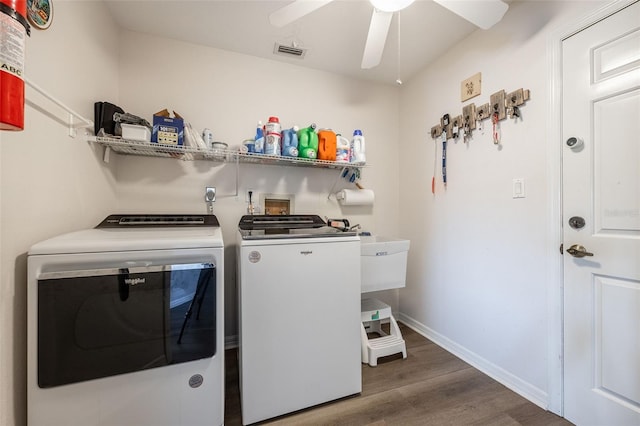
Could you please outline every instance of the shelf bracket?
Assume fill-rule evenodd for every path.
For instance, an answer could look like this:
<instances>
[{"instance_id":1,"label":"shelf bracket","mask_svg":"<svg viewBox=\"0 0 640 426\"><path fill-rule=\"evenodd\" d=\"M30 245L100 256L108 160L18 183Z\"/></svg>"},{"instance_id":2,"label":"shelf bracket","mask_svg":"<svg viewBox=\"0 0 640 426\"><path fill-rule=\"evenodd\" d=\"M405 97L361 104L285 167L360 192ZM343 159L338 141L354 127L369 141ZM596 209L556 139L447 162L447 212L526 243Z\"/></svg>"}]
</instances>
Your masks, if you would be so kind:
<instances>
[{"instance_id":1,"label":"shelf bracket","mask_svg":"<svg viewBox=\"0 0 640 426\"><path fill-rule=\"evenodd\" d=\"M109 163L110 159L111 147L109 146L105 146L103 157L103 162L107 164Z\"/></svg>"},{"instance_id":2,"label":"shelf bracket","mask_svg":"<svg viewBox=\"0 0 640 426\"><path fill-rule=\"evenodd\" d=\"M69 133L68 131L69 136L74 138L76 137L78 128L93 128L94 122L84 117L50 94L26 77L24 77L24 82L33 89L52 102L64 110L69 114L68 123ZM74 117L78 118L81 121L78 123L74 123Z\"/></svg>"},{"instance_id":3,"label":"shelf bracket","mask_svg":"<svg viewBox=\"0 0 640 426\"><path fill-rule=\"evenodd\" d=\"M348 166L344 166L341 170L336 179L329 192L327 196L327 200L330 200L331 195L332 195L335 188L337 184L340 179L344 174L345 170L349 167Z\"/></svg>"}]
</instances>

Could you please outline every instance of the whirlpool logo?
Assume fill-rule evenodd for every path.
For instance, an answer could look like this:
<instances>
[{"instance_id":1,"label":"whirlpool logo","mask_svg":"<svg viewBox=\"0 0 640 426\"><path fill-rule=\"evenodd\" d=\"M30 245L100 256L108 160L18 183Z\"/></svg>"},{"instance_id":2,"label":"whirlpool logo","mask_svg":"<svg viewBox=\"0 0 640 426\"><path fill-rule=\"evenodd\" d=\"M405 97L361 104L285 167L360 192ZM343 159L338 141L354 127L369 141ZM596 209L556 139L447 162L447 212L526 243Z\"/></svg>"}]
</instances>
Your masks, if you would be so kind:
<instances>
[{"instance_id":1,"label":"whirlpool logo","mask_svg":"<svg viewBox=\"0 0 640 426\"><path fill-rule=\"evenodd\" d=\"M307 256L308 255L310 255L314 252L310 250L305 250L307 251L300 251L300 254Z\"/></svg>"},{"instance_id":2,"label":"whirlpool logo","mask_svg":"<svg viewBox=\"0 0 640 426\"><path fill-rule=\"evenodd\" d=\"M146 278L127 278L124 280L125 284L132 286L140 284L144 284L146 282Z\"/></svg>"}]
</instances>

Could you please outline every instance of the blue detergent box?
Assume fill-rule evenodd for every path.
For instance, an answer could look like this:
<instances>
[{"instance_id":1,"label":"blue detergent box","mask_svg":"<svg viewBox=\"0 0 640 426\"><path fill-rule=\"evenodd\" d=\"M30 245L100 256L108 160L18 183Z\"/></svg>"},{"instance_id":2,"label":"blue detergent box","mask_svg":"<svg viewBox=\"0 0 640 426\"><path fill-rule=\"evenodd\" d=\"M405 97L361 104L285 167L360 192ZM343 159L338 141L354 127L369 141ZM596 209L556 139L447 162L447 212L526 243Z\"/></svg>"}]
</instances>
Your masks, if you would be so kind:
<instances>
[{"instance_id":1,"label":"blue detergent box","mask_svg":"<svg viewBox=\"0 0 640 426\"><path fill-rule=\"evenodd\" d=\"M164 145L183 146L184 142L184 122L182 118L174 118L155 115L153 117L153 128L150 142Z\"/></svg>"}]
</instances>

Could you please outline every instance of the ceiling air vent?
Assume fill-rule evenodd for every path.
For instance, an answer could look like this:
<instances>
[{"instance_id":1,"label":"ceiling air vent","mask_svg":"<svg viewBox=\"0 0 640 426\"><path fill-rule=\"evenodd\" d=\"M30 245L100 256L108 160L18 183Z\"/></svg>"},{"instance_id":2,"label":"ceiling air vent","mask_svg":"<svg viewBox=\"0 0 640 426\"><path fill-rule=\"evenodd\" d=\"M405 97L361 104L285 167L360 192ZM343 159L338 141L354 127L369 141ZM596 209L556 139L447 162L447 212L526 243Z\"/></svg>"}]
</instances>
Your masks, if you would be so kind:
<instances>
[{"instance_id":1,"label":"ceiling air vent","mask_svg":"<svg viewBox=\"0 0 640 426\"><path fill-rule=\"evenodd\" d=\"M306 53L306 49L298 47L295 43L291 45L285 45L276 43L274 47L274 53L276 54L294 57L302 59Z\"/></svg>"}]
</instances>

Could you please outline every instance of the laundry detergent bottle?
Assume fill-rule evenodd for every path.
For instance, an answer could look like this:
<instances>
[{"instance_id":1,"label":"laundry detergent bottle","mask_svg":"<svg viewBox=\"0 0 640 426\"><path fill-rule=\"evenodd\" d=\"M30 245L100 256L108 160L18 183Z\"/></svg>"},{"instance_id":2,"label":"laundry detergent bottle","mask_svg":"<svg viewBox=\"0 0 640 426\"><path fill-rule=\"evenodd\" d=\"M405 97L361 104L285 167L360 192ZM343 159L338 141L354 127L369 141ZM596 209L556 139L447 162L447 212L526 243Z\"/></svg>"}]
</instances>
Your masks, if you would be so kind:
<instances>
[{"instance_id":1,"label":"laundry detergent bottle","mask_svg":"<svg viewBox=\"0 0 640 426\"><path fill-rule=\"evenodd\" d=\"M336 161L336 154L337 144L336 133L329 129L322 129L318 131L318 159L328 161Z\"/></svg>"},{"instance_id":2,"label":"laundry detergent bottle","mask_svg":"<svg viewBox=\"0 0 640 426\"><path fill-rule=\"evenodd\" d=\"M303 128L298 131L298 157L302 158L313 159L317 159L318 145L318 136L316 132L316 125L312 123L309 127Z\"/></svg>"},{"instance_id":3,"label":"laundry detergent bottle","mask_svg":"<svg viewBox=\"0 0 640 426\"><path fill-rule=\"evenodd\" d=\"M361 130L357 129L353 132L353 137L351 143L351 163L360 164L366 164L365 145L365 139L363 135Z\"/></svg>"},{"instance_id":4,"label":"laundry detergent bottle","mask_svg":"<svg viewBox=\"0 0 640 426\"><path fill-rule=\"evenodd\" d=\"M346 163L350 163L350 141L346 138L339 134L336 135L337 139L336 144L336 162Z\"/></svg>"},{"instance_id":5,"label":"laundry detergent bottle","mask_svg":"<svg viewBox=\"0 0 640 426\"><path fill-rule=\"evenodd\" d=\"M298 126L293 126L292 128L283 130L283 134L282 143L283 143L282 150L282 155L290 157L298 157L298 136L297 134L299 130Z\"/></svg>"},{"instance_id":6,"label":"laundry detergent bottle","mask_svg":"<svg viewBox=\"0 0 640 426\"><path fill-rule=\"evenodd\" d=\"M278 117L271 116L265 126L265 141L264 152L266 155L270 155L281 156L281 140L282 136L281 131L281 126Z\"/></svg>"}]
</instances>

